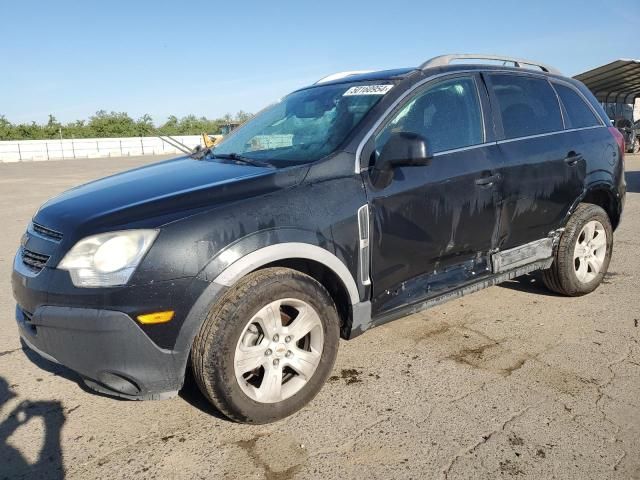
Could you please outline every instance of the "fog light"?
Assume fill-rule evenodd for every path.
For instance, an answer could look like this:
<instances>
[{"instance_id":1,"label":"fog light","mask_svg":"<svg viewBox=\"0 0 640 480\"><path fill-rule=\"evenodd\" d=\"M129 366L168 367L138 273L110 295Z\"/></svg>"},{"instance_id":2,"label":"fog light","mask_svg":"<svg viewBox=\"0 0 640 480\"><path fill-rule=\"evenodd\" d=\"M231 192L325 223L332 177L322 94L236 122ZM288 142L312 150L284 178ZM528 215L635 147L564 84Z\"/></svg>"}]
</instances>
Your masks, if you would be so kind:
<instances>
[{"instance_id":1,"label":"fog light","mask_svg":"<svg viewBox=\"0 0 640 480\"><path fill-rule=\"evenodd\" d=\"M174 311L164 311L160 312L156 312L137 316L137 320L142 324L157 324L169 322L174 317Z\"/></svg>"}]
</instances>

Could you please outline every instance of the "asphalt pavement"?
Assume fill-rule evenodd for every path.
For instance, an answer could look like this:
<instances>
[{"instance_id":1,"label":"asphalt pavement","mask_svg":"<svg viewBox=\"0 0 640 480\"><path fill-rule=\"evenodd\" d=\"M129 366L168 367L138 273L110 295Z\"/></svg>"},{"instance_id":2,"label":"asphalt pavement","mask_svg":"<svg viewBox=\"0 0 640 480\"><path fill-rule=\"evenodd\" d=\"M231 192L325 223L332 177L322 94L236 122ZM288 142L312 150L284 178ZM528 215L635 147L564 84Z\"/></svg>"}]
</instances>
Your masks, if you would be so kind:
<instances>
[{"instance_id":1,"label":"asphalt pavement","mask_svg":"<svg viewBox=\"0 0 640 480\"><path fill-rule=\"evenodd\" d=\"M623 221L615 233L613 259L603 284L592 294L579 298L565 298L546 291L536 275L526 276L380 327L341 345L333 376L312 403L292 417L268 426L247 426L226 421L209 405L191 381L178 397L164 401L138 402L118 400L85 391L76 374L21 348L16 328L10 282L13 257L27 223L42 202L61 191L96 178L159 159L117 158L0 164L0 478L169 478L316 479L469 478L602 479L640 478L640 176L640 156L626 156L628 191Z\"/></svg>"}]
</instances>

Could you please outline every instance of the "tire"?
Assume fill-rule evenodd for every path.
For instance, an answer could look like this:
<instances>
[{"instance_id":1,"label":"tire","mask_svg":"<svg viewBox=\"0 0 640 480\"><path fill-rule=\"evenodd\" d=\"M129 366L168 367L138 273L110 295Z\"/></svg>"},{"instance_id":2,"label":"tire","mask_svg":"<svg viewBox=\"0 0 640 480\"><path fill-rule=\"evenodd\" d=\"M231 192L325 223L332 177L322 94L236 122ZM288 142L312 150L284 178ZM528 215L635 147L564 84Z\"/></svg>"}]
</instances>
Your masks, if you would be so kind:
<instances>
[{"instance_id":1,"label":"tire","mask_svg":"<svg viewBox=\"0 0 640 480\"><path fill-rule=\"evenodd\" d=\"M600 207L593 204L583 203L578 206L568 222L554 254L554 260L550 268L542 272L543 281L550 290L563 295L572 296L580 296L591 292L598 287L607 271L611 259L613 243L613 233L608 214ZM589 240L590 227L594 227L593 239ZM601 235L605 235L603 242Z\"/></svg>"},{"instance_id":2,"label":"tire","mask_svg":"<svg viewBox=\"0 0 640 480\"><path fill-rule=\"evenodd\" d=\"M640 153L640 137L636 137L634 141L633 146L631 152L635 154Z\"/></svg>"},{"instance_id":3,"label":"tire","mask_svg":"<svg viewBox=\"0 0 640 480\"><path fill-rule=\"evenodd\" d=\"M333 300L325 288L313 278L294 270L277 267L263 269L248 275L231 288L210 311L194 341L191 357L194 376L201 391L216 408L230 419L238 422L259 424L272 422L291 415L311 401L323 386L332 370L338 350L340 321ZM301 336L308 328L310 333Z\"/></svg>"}]
</instances>

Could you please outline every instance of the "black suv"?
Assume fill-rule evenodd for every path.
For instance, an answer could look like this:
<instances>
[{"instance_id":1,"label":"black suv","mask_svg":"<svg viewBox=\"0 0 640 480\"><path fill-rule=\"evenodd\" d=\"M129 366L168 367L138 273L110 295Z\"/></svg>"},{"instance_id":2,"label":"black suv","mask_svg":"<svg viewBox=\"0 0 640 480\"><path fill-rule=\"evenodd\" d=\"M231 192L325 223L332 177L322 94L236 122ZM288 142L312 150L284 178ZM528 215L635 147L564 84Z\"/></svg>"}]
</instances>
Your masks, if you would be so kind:
<instances>
[{"instance_id":1,"label":"black suv","mask_svg":"<svg viewBox=\"0 0 640 480\"><path fill-rule=\"evenodd\" d=\"M129 399L155 399L171 397L181 388L189 364L204 395L229 418L243 422L269 422L289 415L311 400L330 374L341 338L350 339L375 326L538 269L551 290L576 297L597 288L609 266L614 231L620 220L625 194L622 139L586 86L546 66L512 58L452 54L432 59L417 68L336 74L290 94L242 126L214 148L140 168L76 187L46 202L33 217L15 259L12 282L21 337L28 347L80 373L90 388ZM499 59L514 67L486 64Z\"/></svg>"}]
</instances>

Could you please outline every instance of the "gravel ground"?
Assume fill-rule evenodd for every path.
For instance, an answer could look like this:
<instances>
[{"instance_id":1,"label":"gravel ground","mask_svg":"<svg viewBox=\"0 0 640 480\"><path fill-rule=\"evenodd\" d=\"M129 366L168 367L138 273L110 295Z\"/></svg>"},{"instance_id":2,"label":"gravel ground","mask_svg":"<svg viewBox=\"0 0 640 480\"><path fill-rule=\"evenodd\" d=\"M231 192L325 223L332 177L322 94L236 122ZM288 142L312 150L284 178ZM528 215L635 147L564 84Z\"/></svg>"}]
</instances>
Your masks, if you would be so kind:
<instances>
[{"instance_id":1,"label":"gravel ground","mask_svg":"<svg viewBox=\"0 0 640 480\"><path fill-rule=\"evenodd\" d=\"M20 349L9 282L13 256L29 218L46 198L75 185L152 160L143 158L105 159L0 165L0 380L0 478L241 478L245 479L338 478L542 478L583 479L640 478L640 274L640 156L627 156L628 199L622 223L615 235L615 249L608 276L598 290L583 298L564 298L547 292L534 276L527 276L375 329L350 342L342 342L332 379L310 405L290 418L268 426L243 426L221 419L190 382L177 399L156 402L121 401L89 393L80 386L76 374Z\"/></svg>"}]
</instances>

